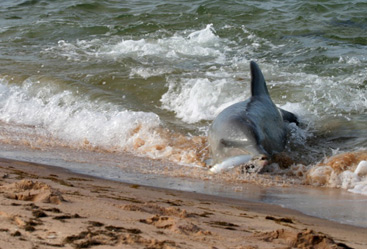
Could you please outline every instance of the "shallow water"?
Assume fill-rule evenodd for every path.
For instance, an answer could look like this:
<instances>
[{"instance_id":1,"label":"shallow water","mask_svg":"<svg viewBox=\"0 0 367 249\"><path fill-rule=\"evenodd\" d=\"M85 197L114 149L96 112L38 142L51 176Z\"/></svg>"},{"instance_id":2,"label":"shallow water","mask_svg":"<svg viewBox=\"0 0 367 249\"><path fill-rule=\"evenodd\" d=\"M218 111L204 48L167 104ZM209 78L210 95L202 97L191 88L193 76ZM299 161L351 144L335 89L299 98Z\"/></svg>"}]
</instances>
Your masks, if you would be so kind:
<instances>
[{"instance_id":1,"label":"shallow water","mask_svg":"<svg viewBox=\"0 0 367 249\"><path fill-rule=\"evenodd\" d=\"M298 115L302 123L300 127L290 126L290 141L285 152L294 163L293 168L284 169L275 167L266 176L248 176L249 180L262 184L282 185L274 178L282 178L287 185L308 184L348 189L360 194L367 194L367 176L353 174L360 161L367 160L367 156L356 156L352 161L349 154L343 158L344 164L335 169L316 165L325 157L343 152L358 151L367 148L367 58L366 54L367 36L367 4L363 1L344 1L338 0L312 1L239 1L228 3L217 1L138 1L122 3L111 0L98 1L5 0L0 2L0 142L5 146L26 146L30 151L44 150L51 151L52 158L67 158L71 163L79 160L77 155L65 155L62 148L95 152L96 157L109 158L110 164L123 168L119 155L126 152L148 158L159 159L176 163L172 170L177 176L188 166L203 167L208 156L206 137L207 129L216 114L229 105L250 97L249 60L257 61L265 76L272 99L277 105ZM241 182L248 177L232 173L232 182ZM156 173L157 169L145 166L144 173ZM193 176L198 179L205 178L206 171ZM92 162L84 158L85 167Z\"/></svg>"}]
</instances>

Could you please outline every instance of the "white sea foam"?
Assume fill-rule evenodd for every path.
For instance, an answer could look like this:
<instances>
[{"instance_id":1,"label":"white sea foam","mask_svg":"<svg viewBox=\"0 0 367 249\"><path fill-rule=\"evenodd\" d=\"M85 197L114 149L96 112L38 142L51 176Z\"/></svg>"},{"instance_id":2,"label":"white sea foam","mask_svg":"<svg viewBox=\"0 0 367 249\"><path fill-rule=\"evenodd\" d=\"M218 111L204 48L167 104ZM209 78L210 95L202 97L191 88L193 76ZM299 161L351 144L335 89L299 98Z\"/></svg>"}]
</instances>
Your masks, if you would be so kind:
<instances>
[{"instance_id":1,"label":"white sea foam","mask_svg":"<svg viewBox=\"0 0 367 249\"><path fill-rule=\"evenodd\" d=\"M305 116L309 115L309 113L301 103L295 103L287 102L283 105L279 106L281 108L288 111L293 113L297 113L297 116L303 118Z\"/></svg>"},{"instance_id":2,"label":"white sea foam","mask_svg":"<svg viewBox=\"0 0 367 249\"><path fill-rule=\"evenodd\" d=\"M116 60L130 57L139 60L142 64L145 61L151 65L151 61L146 58L153 58L159 61L164 60L165 64L178 63L189 59L200 60L200 58L208 59L212 62L216 62L220 63L225 61L225 49L220 38L216 35L212 24L208 24L203 30L192 31L187 34L181 32L168 37L155 37L155 36L139 39L128 39L124 38L119 40L116 37L105 42L103 39L79 40L71 42L64 40L60 40L57 46L53 46L44 50L42 53L65 57L69 60L78 61L101 60Z\"/></svg>"},{"instance_id":3,"label":"white sea foam","mask_svg":"<svg viewBox=\"0 0 367 249\"><path fill-rule=\"evenodd\" d=\"M363 160L361 160L354 172L357 176L362 177L366 177L367 175L367 161Z\"/></svg>"},{"instance_id":4,"label":"white sea foam","mask_svg":"<svg viewBox=\"0 0 367 249\"><path fill-rule=\"evenodd\" d=\"M78 144L82 145L86 143L92 146L103 147L108 149L112 147L122 150L128 150L133 146L134 140L138 138L145 141L145 147L157 143L160 138L154 137L152 129L159 127L160 123L159 117L153 113L129 111L106 103L93 102L86 97L78 96L67 90L61 91L51 84L47 84L47 82L37 83L33 79L28 79L20 86L8 85L4 79L0 82L0 120L7 123L11 123L19 125L33 126L37 128L45 129L53 137L71 144Z\"/></svg>"},{"instance_id":5,"label":"white sea foam","mask_svg":"<svg viewBox=\"0 0 367 249\"><path fill-rule=\"evenodd\" d=\"M226 107L241 100L244 100L244 93L238 93L235 95L228 91L233 87L233 83L229 82L225 79L214 80L212 81L207 78L202 78L198 79L185 79L179 82L173 81L169 82L168 91L162 96L161 100L163 108L174 111L177 117L188 123L194 123L203 120L211 120L222 110Z\"/></svg>"},{"instance_id":6,"label":"white sea foam","mask_svg":"<svg viewBox=\"0 0 367 249\"><path fill-rule=\"evenodd\" d=\"M156 68L142 67L133 67L131 70L129 77L132 78L135 76L141 77L145 79L147 79L150 77L158 76L170 73L172 72L172 69L166 68L160 68L154 69Z\"/></svg>"},{"instance_id":7,"label":"white sea foam","mask_svg":"<svg viewBox=\"0 0 367 249\"><path fill-rule=\"evenodd\" d=\"M347 189L351 192L360 194L367 195L367 161L363 160L358 165L353 174L354 176L357 180L353 182L352 188Z\"/></svg>"},{"instance_id":8,"label":"white sea foam","mask_svg":"<svg viewBox=\"0 0 367 249\"><path fill-rule=\"evenodd\" d=\"M361 63L361 60L359 58L355 57L351 57L345 56L347 57L340 56L339 59L339 63L344 63L352 65L356 65Z\"/></svg>"},{"instance_id":9,"label":"white sea foam","mask_svg":"<svg viewBox=\"0 0 367 249\"><path fill-rule=\"evenodd\" d=\"M367 195L367 161L362 160L354 170L352 165L345 166L346 170L339 172L332 167L323 165L313 167L308 173L308 177L310 181L313 185L325 185L331 187L335 187L345 189L351 192L360 194Z\"/></svg>"},{"instance_id":10,"label":"white sea foam","mask_svg":"<svg viewBox=\"0 0 367 249\"><path fill-rule=\"evenodd\" d=\"M176 34L170 37L164 38L146 38L138 40L125 39L114 45L101 48L99 55L113 55L111 56L135 55L139 57L156 55L162 57L175 59L179 57L188 57L195 56L196 58L202 56L207 57L220 58L224 55L216 48L220 47L220 38L216 35L212 25L207 25L207 27L202 30L192 32L186 37L182 34Z\"/></svg>"}]
</instances>

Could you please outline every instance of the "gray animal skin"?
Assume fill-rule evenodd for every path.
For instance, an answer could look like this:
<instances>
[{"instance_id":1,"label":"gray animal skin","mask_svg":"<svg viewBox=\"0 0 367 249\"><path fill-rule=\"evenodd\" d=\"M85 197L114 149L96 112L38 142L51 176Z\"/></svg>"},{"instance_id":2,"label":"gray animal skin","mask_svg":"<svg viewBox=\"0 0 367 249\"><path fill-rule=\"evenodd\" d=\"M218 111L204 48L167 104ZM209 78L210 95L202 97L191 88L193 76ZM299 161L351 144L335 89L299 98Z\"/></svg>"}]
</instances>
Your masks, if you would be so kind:
<instances>
[{"instance_id":1,"label":"gray animal skin","mask_svg":"<svg viewBox=\"0 0 367 249\"><path fill-rule=\"evenodd\" d=\"M208 136L210 153L214 164L210 171L215 173L232 168L239 165L252 165L246 167L251 172L258 172L266 163L266 159L270 156L276 153L282 152L285 148L287 136L287 127L285 122L295 122L298 126L298 119L294 114L276 107L270 97L263 74L256 63L251 61L250 65L251 71L251 92L252 96L247 100L232 105L223 110L215 119L210 127Z\"/></svg>"}]
</instances>

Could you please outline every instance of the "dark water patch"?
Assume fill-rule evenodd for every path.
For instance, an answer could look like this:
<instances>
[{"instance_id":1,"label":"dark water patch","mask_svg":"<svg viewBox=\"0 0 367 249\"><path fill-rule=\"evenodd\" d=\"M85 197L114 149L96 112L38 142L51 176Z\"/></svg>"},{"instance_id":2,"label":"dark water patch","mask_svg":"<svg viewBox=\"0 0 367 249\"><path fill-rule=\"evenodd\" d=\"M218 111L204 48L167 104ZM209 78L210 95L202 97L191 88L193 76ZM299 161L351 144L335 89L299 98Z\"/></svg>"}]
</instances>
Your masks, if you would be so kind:
<instances>
[{"instance_id":1,"label":"dark water patch","mask_svg":"<svg viewBox=\"0 0 367 249\"><path fill-rule=\"evenodd\" d=\"M5 17L5 19L10 20L18 20L23 18L19 16L14 16L16 15L13 16Z\"/></svg>"},{"instance_id":2,"label":"dark water patch","mask_svg":"<svg viewBox=\"0 0 367 249\"><path fill-rule=\"evenodd\" d=\"M103 11L103 9L105 6L105 4L104 3L96 2L93 2L89 3L81 3L75 4L69 7L68 8L68 9L73 10L79 10L83 11L98 10Z\"/></svg>"},{"instance_id":3,"label":"dark water patch","mask_svg":"<svg viewBox=\"0 0 367 249\"><path fill-rule=\"evenodd\" d=\"M26 7L38 4L42 4L45 5L47 4L46 1L40 0L27 0L22 2L18 4L17 3L17 7L22 7L26 6Z\"/></svg>"}]
</instances>

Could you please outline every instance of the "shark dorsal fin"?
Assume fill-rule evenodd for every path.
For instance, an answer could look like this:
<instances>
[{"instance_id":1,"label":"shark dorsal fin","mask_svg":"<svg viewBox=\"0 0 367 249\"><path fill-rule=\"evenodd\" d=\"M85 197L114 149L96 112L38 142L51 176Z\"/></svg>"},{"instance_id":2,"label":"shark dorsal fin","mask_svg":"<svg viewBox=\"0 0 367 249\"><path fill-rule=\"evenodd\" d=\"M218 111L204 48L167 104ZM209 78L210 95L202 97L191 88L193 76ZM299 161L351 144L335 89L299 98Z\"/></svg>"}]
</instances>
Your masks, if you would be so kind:
<instances>
[{"instance_id":1,"label":"shark dorsal fin","mask_svg":"<svg viewBox=\"0 0 367 249\"><path fill-rule=\"evenodd\" d=\"M252 61L250 62L251 76L251 90L252 96L267 95L269 95L265 81L264 77L259 67L256 62Z\"/></svg>"}]
</instances>

